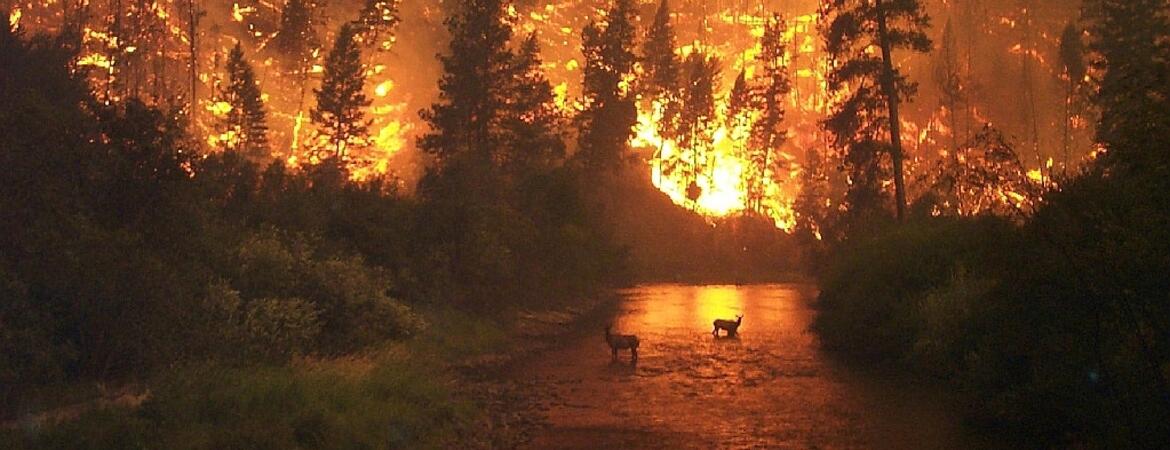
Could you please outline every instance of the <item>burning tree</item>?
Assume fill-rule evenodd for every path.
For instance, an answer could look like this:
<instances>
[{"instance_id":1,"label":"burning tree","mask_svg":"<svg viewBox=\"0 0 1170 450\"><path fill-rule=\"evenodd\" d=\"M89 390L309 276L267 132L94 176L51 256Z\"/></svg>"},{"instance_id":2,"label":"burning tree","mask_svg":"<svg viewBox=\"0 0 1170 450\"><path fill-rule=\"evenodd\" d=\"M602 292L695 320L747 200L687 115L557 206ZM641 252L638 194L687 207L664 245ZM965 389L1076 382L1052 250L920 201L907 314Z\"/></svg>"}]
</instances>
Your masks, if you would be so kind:
<instances>
[{"instance_id":1,"label":"burning tree","mask_svg":"<svg viewBox=\"0 0 1170 450\"><path fill-rule=\"evenodd\" d=\"M288 58L287 63L292 70L299 73L307 70L317 38L311 18L311 4L306 0L288 0L281 13L280 25L276 36L272 41L272 45L279 51Z\"/></svg>"},{"instance_id":2,"label":"burning tree","mask_svg":"<svg viewBox=\"0 0 1170 450\"><path fill-rule=\"evenodd\" d=\"M1081 38L1082 31L1073 22L1069 22L1062 33L1060 41L1060 58L1066 83L1066 89L1064 101L1064 115L1062 123L1063 130L1062 137L1063 167L1064 173L1067 177L1071 163L1070 156L1071 126L1073 111L1072 107L1079 87L1083 85L1087 70L1084 58L1084 48Z\"/></svg>"},{"instance_id":3,"label":"burning tree","mask_svg":"<svg viewBox=\"0 0 1170 450\"><path fill-rule=\"evenodd\" d=\"M937 162L930 174L930 196L933 203L932 214L967 216L986 214L1022 217L1033 212L1043 187L1031 180L1015 149L999 131L986 125L971 141Z\"/></svg>"},{"instance_id":4,"label":"burning tree","mask_svg":"<svg viewBox=\"0 0 1170 450\"><path fill-rule=\"evenodd\" d=\"M262 162L269 160L267 115L252 67L246 60L240 43L238 41L229 54L226 68L228 75L228 82L219 95L229 108L222 122L221 134L227 138L223 140L224 148L239 151L253 161Z\"/></svg>"},{"instance_id":5,"label":"burning tree","mask_svg":"<svg viewBox=\"0 0 1170 450\"><path fill-rule=\"evenodd\" d=\"M957 116L958 106L964 99L965 95L957 46L951 21L949 19L944 27L939 50L935 56L933 75L933 80L940 93L939 101L941 107L946 109L952 151L958 148L959 137L957 127Z\"/></svg>"},{"instance_id":6,"label":"burning tree","mask_svg":"<svg viewBox=\"0 0 1170 450\"><path fill-rule=\"evenodd\" d=\"M754 87L747 79L747 70L743 68L738 75L728 96L725 124L734 146L735 158L742 160L749 160L747 141L750 139L752 125L759 106L758 97L754 91ZM748 180L744 179L739 189L747 191ZM749 206L751 201L749 192Z\"/></svg>"},{"instance_id":7,"label":"burning tree","mask_svg":"<svg viewBox=\"0 0 1170 450\"><path fill-rule=\"evenodd\" d=\"M694 203L702 194L702 189L698 183L700 176L709 177L712 162L709 153L713 138L714 129L717 125L715 118L715 92L718 88L720 65L719 59L699 49L688 55L684 63L687 73L687 80L683 87L682 96L682 105L679 117L680 136L679 141L681 151L676 159L669 160L663 165L666 174L681 170L687 179L687 197Z\"/></svg>"},{"instance_id":8,"label":"burning tree","mask_svg":"<svg viewBox=\"0 0 1170 450\"><path fill-rule=\"evenodd\" d=\"M822 4L824 24L823 33L832 67L827 79L829 89L844 96L824 122L825 129L834 136L833 144L845 152L844 160L851 179L846 201L852 213L879 209L882 196L880 183L884 177L882 154L890 154L897 218L903 219L906 205L906 190L903 169L903 152L899 108L902 102L910 99L916 91L917 85L909 80L894 66L893 51L902 49L926 53L931 49L931 42L924 30L930 24L920 0L830 0Z\"/></svg>"},{"instance_id":9,"label":"burning tree","mask_svg":"<svg viewBox=\"0 0 1170 450\"><path fill-rule=\"evenodd\" d=\"M678 139L678 119L682 93L680 85L681 73L681 62L675 50L677 47L675 33L670 20L670 11L668 0L663 0L659 6L643 46L642 59L643 72L641 86L644 99L648 104L644 106L652 112L656 130L661 139L652 158L659 166L658 174L662 173L662 161L665 141Z\"/></svg>"},{"instance_id":10,"label":"burning tree","mask_svg":"<svg viewBox=\"0 0 1170 450\"><path fill-rule=\"evenodd\" d=\"M359 14L359 19L355 22L361 30L360 35L363 43L369 46L378 45L383 50L388 50L393 41L393 37L395 29L401 21L399 10L399 4L401 0L365 0L365 3Z\"/></svg>"},{"instance_id":11,"label":"burning tree","mask_svg":"<svg viewBox=\"0 0 1170 450\"><path fill-rule=\"evenodd\" d=\"M635 11L631 0L618 0L606 13L604 24L592 20L584 29L582 35L582 51L585 59L583 89L585 108L577 118L580 129L577 158L586 169L596 174L620 168L624 162L624 154L637 119L637 110L631 84L634 80L634 66L637 58L633 51L635 38L634 17Z\"/></svg>"},{"instance_id":12,"label":"burning tree","mask_svg":"<svg viewBox=\"0 0 1170 450\"><path fill-rule=\"evenodd\" d=\"M781 168L776 166L780 159L776 154L787 139L787 131L783 124L785 118L787 97L791 88L788 72L786 44L784 40L786 25L780 14L774 14L765 25L760 41L761 51L757 58L762 71L762 82L756 89L757 100L753 103L759 107L759 114L751 128L751 141L748 154L751 166L746 177L748 206L760 213L761 203L766 193L765 187L779 174Z\"/></svg>"},{"instance_id":13,"label":"burning tree","mask_svg":"<svg viewBox=\"0 0 1170 450\"><path fill-rule=\"evenodd\" d=\"M327 144L318 150L331 151L335 162L340 163L350 147L367 145L369 139L368 124L364 110L371 102L363 92L365 79L360 50L355 39L357 28L349 23L343 25L330 52L325 59L324 75L321 88L315 90L317 104L310 114L314 123L318 124Z\"/></svg>"}]
</instances>

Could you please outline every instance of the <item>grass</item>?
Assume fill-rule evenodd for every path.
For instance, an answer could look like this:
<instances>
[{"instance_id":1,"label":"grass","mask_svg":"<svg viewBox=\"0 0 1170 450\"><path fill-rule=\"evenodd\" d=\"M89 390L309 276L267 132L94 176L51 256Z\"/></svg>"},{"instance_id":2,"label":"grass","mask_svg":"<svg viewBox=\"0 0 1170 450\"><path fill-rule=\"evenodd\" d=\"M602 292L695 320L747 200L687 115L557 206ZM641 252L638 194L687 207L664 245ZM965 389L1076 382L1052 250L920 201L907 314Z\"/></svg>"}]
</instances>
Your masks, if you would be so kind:
<instances>
[{"instance_id":1,"label":"grass","mask_svg":"<svg viewBox=\"0 0 1170 450\"><path fill-rule=\"evenodd\" d=\"M213 364L189 366L158 375L151 384L151 397L137 409L113 407L91 411L72 421L41 427L0 431L0 448L27 449L323 449L346 448L449 448L480 413L476 406L452 393L453 378L444 363L501 349L508 345L507 333L496 321L451 310L430 313L431 330L411 342L391 344L375 352L346 358L323 360L302 359L287 366L227 367Z\"/></svg>"}]
</instances>

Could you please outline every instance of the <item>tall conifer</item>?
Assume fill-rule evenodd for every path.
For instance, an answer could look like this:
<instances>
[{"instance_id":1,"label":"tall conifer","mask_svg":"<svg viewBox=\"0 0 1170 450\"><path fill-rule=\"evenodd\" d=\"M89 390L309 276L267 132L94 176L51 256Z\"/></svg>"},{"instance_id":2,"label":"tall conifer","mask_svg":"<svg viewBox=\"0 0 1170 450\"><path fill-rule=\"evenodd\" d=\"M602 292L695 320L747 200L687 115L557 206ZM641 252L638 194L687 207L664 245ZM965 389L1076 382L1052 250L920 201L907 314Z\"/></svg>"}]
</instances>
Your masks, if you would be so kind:
<instances>
[{"instance_id":1,"label":"tall conifer","mask_svg":"<svg viewBox=\"0 0 1170 450\"><path fill-rule=\"evenodd\" d=\"M907 79L894 65L893 51L906 50L925 53L931 50L931 42L925 33L930 21L920 0L829 0L821 4L822 30L832 67L827 79L830 91L847 94L835 107L823 126L833 135L834 145L845 152L845 164L849 172L850 184L846 202L852 213L859 213L880 210L882 181L886 178L883 168L883 156L889 154L895 193L895 210L899 220L904 216L906 205L906 190L903 169L903 156L899 107L916 93L917 84Z\"/></svg>"},{"instance_id":2,"label":"tall conifer","mask_svg":"<svg viewBox=\"0 0 1170 450\"><path fill-rule=\"evenodd\" d=\"M231 107L224 122L226 130L235 134L236 138L228 142L230 147L241 152L253 161L264 162L270 158L267 135L267 114L261 97L261 93L252 68L245 58L241 45L238 41L229 54L227 64L228 82L220 95Z\"/></svg>"},{"instance_id":3,"label":"tall conifer","mask_svg":"<svg viewBox=\"0 0 1170 450\"><path fill-rule=\"evenodd\" d=\"M586 169L594 173L613 171L623 165L628 141L637 120L637 112L631 84L634 80L634 67L637 56L633 53L635 34L635 12L632 0L618 0L607 12L604 23L590 22L583 31L583 52L585 60L584 77L584 92L586 108L578 118L580 129L577 158Z\"/></svg>"},{"instance_id":4,"label":"tall conifer","mask_svg":"<svg viewBox=\"0 0 1170 450\"><path fill-rule=\"evenodd\" d=\"M367 145L369 133L364 109L372 103L363 92L365 79L360 50L355 39L357 28L353 25L348 23L343 25L330 52L326 57L321 88L315 90L317 105L311 112L311 118L327 138L328 149L339 162L351 147Z\"/></svg>"}]
</instances>

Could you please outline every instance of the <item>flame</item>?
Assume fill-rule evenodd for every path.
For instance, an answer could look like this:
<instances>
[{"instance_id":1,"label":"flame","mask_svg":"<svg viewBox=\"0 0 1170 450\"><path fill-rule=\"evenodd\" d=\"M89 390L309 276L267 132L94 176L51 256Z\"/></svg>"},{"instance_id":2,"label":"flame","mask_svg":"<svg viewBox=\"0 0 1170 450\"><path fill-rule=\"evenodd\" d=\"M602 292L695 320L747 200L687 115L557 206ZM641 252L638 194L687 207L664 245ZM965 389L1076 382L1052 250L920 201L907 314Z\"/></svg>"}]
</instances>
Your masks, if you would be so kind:
<instances>
[{"instance_id":1,"label":"flame","mask_svg":"<svg viewBox=\"0 0 1170 450\"><path fill-rule=\"evenodd\" d=\"M149 86L153 80L135 79L159 56L170 78L164 92L186 93L187 44L198 42L198 90L202 96L193 112L192 128L203 141L217 146L237 139L237 131L216 129L217 119L231 112L231 104L207 99L223 81L223 58L237 40L243 42L261 80L262 98L268 106L274 154L292 168L312 164L318 160L306 148L314 141L311 122L305 130L314 90L324 69L322 48L311 48L308 73L286 74L268 47L282 2L231 0L206 10L195 40L189 35L187 3L174 0L131 2L120 19L156 21L157 42L114 29L116 13L105 3L80 2L91 9L76 67L99 67L88 76L103 101L116 101L130 94L124 85ZM790 130L789 142L770 154L783 164L766 169L763 184L748 188L748 178L759 174L746 154L751 127L727 117L726 106L716 109L708 139L692 149L658 135L663 105L640 101L635 133L630 142L633 151L643 156L652 184L678 204L705 216L718 217L749 213L765 215L786 231L794 227L793 203L801 178L806 150L823 150L827 145L819 124L829 106L843 94L828 92L823 45L817 30L819 15L809 7L787 11L789 26L783 39L790 43L788 61L793 88L786 104L785 126ZM369 145L351 147L346 156L355 180L396 173L403 152L413 150L414 134L420 127L416 100L427 96L401 76L401 58L414 54L387 52L397 41L392 33L363 52L372 104L365 112L371 133ZM680 56L701 48L725 62L720 103L725 103L731 79L743 71L749 79L758 74L756 59L772 2L758 2L750 7L727 5L740 2L670 2L678 8L671 16L680 44ZM582 69L580 34L586 23L606 12L597 2L551 0L544 2L507 2L506 22L519 34L536 32L557 106L569 115L578 109ZM935 113L928 118L911 113L903 116L909 180L915 171L949 150L954 133L953 112ZM50 33L61 23L59 0L22 0L8 15L9 27L43 28ZM1038 41L1017 45L1009 40L997 40L995 50L1039 62L1042 69L1053 69L1044 59L1053 39L1040 30ZM707 156L692 180L663 169L663 162L700 152ZM1017 12L987 13L996 33L1035 25ZM1053 162L1028 158L1042 166L1026 172L1029 180L1050 184ZM990 107L972 104L969 113L976 125L1002 119ZM1091 127L1091 116L1073 116L1072 127L1080 131ZM423 5L425 20L437 19L443 8ZM1023 191L995 193L1006 201L1019 202ZM323 18L320 29L331 29L341 17ZM637 88L634 78L622 79L622 90ZM641 15L638 32L646 31L647 15ZM1089 153L1090 160L1105 151L1099 148ZM826 208L839 207L837 202L826 199ZM435 42L414 42L413 46L429 46ZM326 30L319 39L326 42L331 37ZM658 2L637 1L643 7ZM840 161L825 161L830 168Z\"/></svg>"},{"instance_id":2,"label":"flame","mask_svg":"<svg viewBox=\"0 0 1170 450\"><path fill-rule=\"evenodd\" d=\"M77 62L77 66L88 66L97 67L105 69L110 69L112 66L112 61L104 55L94 53L96 54L83 55Z\"/></svg>"},{"instance_id":3,"label":"flame","mask_svg":"<svg viewBox=\"0 0 1170 450\"><path fill-rule=\"evenodd\" d=\"M375 94L379 97L384 97L393 89L394 85L393 80L386 80L376 86L375 90Z\"/></svg>"},{"instance_id":4,"label":"flame","mask_svg":"<svg viewBox=\"0 0 1170 450\"><path fill-rule=\"evenodd\" d=\"M694 149L681 148L675 140L665 138L660 135L658 123L662 116L665 108L662 102L655 101L649 111L640 111L631 144L636 149L650 149L658 155L650 159L651 180L654 186L669 196L674 203L691 209L700 214L713 217L722 217L745 212L749 209L747 188L744 181L752 164L743 154L742 149L746 147L749 134L746 123L731 129L724 125L714 131L707 146L709 163L699 170L693 181L701 194L693 200L688 195L692 181L681 171L667 173L663 168L663 162L673 159L689 160ZM777 227L786 230L792 230L796 224L790 200L783 198L782 188L774 181L774 177L768 176L764 182L765 200L760 211L772 219ZM715 120L721 124L725 121L722 116Z\"/></svg>"},{"instance_id":5,"label":"flame","mask_svg":"<svg viewBox=\"0 0 1170 450\"><path fill-rule=\"evenodd\" d=\"M9 15L8 21L10 29L15 30L19 28L20 21L22 16L22 12L20 8L14 8Z\"/></svg>"},{"instance_id":6,"label":"flame","mask_svg":"<svg viewBox=\"0 0 1170 450\"><path fill-rule=\"evenodd\" d=\"M211 103L207 105L206 109L214 115L218 117L226 116L233 108L231 104L225 101L217 101Z\"/></svg>"},{"instance_id":7,"label":"flame","mask_svg":"<svg viewBox=\"0 0 1170 450\"><path fill-rule=\"evenodd\" d=\"M239 3L233 3L232 8L232 19L237 22L245 22L245 14L249 14L255 12L256 8L251 6L247 7L240 7Z\"/></svg>"}]
</instances>

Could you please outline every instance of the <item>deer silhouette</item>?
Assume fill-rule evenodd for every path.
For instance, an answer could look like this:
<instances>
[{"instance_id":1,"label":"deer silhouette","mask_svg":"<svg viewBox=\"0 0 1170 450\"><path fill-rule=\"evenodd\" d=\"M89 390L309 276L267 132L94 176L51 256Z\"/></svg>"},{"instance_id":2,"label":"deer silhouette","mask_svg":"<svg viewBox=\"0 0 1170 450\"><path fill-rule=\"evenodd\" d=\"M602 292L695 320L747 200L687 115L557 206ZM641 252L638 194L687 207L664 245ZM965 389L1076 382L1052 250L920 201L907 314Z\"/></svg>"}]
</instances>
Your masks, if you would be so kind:
<instances>
[{"instance_id":1,"label":"deer silhouette","mask_svg":"<svg viewBox=\"0 0 1170 450\"><path fill-rule=\"evenodd\" d=\"M718 319L714 320L712 335L718 337L719 333L719 330L726 330L728 338L737 335L738 328L742 323L743 315L736 315L737 319L734 321L730 320Z\"/></svg>"},{"instance_id":2,"label":"deer silhouette","mask_svg":"<svg viewBox=\"0 0 1170 450\"><path fill-rule=\"evenodd\" d=\"M605 329L605 339L612 352L613 359L617 360L619 350L629 349L631 353L631 362L636 362L638 357L637 351L639 344L639 338L635 335L612 334L612 325L607 325Z\"/></svg>"}]
</instances>

